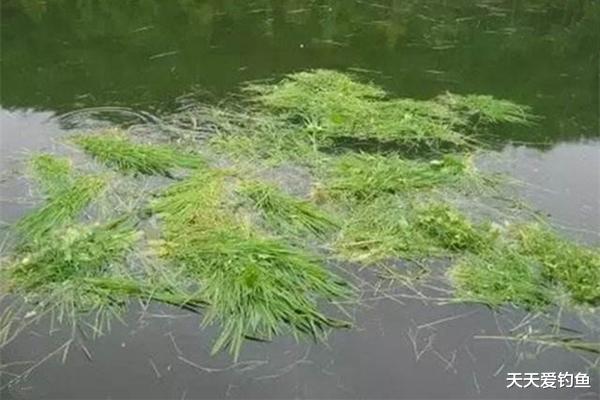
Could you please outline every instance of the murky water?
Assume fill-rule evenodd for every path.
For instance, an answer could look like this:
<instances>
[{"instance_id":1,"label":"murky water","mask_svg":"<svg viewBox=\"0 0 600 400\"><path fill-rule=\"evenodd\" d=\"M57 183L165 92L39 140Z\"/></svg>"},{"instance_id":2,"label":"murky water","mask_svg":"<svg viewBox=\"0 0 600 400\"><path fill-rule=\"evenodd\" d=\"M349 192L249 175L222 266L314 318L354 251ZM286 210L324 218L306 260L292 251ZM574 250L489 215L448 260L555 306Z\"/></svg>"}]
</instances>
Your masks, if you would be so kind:
<instances>
[{"instance_id":1,"label":"murky water","mask_svg":"<svg viewBox=\"0 0 600 400\"><path fill-rule=\"evenodd\" d=\"M76 0L2 0L1 54L0 167L5 177L15 166L14 160L28 150L54 148L53 140L69 129L87 125L93 113L68 114L76 110L109 106L145 117L177 108L177 98L194 90L202 99L218 99L241 82L311 67L360 70L397 95L423 98L448 90L460 93L486 93L530 105L543 118L537 126L498 131L498 147L504 168L529 184L523 190L524 199L550 216L570 236L594 244L600 243L600 111L599 98L600 6L597 1L503 0L474 1L324 0L248 1ZM589 370L593 382L590 389L506 389L506 372L586 371L593 357L553 348L538 353L535 346L522 346L488 337L504 335L526 317L517 312L498 315L475 305L438 305L392 290L366 291L364 304L349 309L356 314L357 330L333 332L327 345L298 343L284 336L269 344L249 343L236 365L225 355L209 356L214 331L198 329L198 318L165 308L131 309L127 326L115 324L112 334L94 341L81 338L71 348L63 365L60 354L37 367L28 379L0 392L1 399L68 398L516 398L598 398L599 370ZM67 333L58 331L48 336L48 326L38 326L1 352L0 365L42 359L63 345ZM28 189L17 181L4 186L0 205L3 221L13 220L25 210L16 199ZM586 330L576 319L567 317L560 322L570 328ZM32 366L15 364L7 371L19 373ZM12 378L10 374L0 374L0 388Z\"/></svg>"}]
</instances>

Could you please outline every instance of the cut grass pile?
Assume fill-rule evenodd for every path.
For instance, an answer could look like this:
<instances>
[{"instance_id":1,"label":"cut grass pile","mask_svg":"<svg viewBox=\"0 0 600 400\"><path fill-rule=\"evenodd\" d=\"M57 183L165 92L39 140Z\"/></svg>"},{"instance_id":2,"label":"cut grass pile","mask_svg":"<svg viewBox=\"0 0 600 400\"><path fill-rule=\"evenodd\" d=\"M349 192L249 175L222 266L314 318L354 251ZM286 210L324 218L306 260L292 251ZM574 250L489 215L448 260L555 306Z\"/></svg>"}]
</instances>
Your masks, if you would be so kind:
<instances>
[{"instance_id":1,"label":"cut grass pile","mask_svg":"<svg viewBox=\"0 0 600 400\"><path fill-rule=\"evenodd\" d=\"M428 161L407 160L398 155L391 155L387 156L375 154L348 153L334 159L324 186L335 197L350 197L360 199L367 199L387 194L406 193L412 193L416 191L444 187L453 187L457 189L478 188L485 188L491 180L478 172L468 156L454 155L446 155L440 159Z\"/></svg>"},{"instance_id":2,"label":"cut grass pile","mask_svg":"<svg viewBox=\"0 0 600 400\"><path fill-rule=\"evenodd\" d=\"M248 199L252 202L253 206L260 210L269 225L277 231L289 233L300 234L309 232L317 236L324 236L332 232L338 228L339 224L332 215L330 215L309 201L300 199L285 193L279 189L271 185L257 181L244 182L240 190L240 194Z\"/></svg>"},{"instance_id":3,"label":"cut grass pile","mask_svg":"<svg viewBox=\"0 0 600 400\"><path fill-rule=\"evenodd\" d=\"M377 85L361 81L352 75L328 70L313 70L286 75L280 82L272 83L249 84L245 88L244 93L251 106L242 111L215 112L209 113L218 133L210 141L211 147L234 158L264 159L273 163L293 161L313 166L322 155L318 153L334 150L338 141L351 139L352 147L363 147L368 144L386 148L398 146L413 150L478 147L476 138L487 125L506 123L527 124L534 121L529 108L506 100L496 99L490 96L445 94L426 101L406 98L393 98Z\"/></svg>"},{"instance_id":4,"label":"cut grass pile","mask_svg":"<svg viewBox=\"0 0 600 400\"><path fill-rule=\"evenodd\" d=\"M119 131L108 131L100 134L86 135L78 135L71 139L75 144L101 162L124 173L137 173L149 175L161 175L170 176L173 168L197 168L205 164L199 156L181 152L170 146L160 145L138 144Z\"/></svg>"},{"instance_id":5,"label":"cut grass pile","mask_svg":"<svg viewBox=\"0 0 600 400\"><path fill-rule=\"evenodd\" d=\"M208 304L204 320L205 324L220 323L221 332L213 347L215 352L227 346L237 359L243 340L247 337L268 340L288 327L294 335L305 334L315 338L322 338L325 328L345 326L342 322L329 318L318 310L318 301L344 297L348 294L348 286L325 268L318 259L278 239L268 237L239 222L228 204L223 174L216 171L204 171L170 187L153 204L154 211L159 214L164 224L164 244L161 252L162 256L183 271L184 276L200 286L199 294ZM307 206L283 196L294 216L301 211L305 223ZM323 220L310 220L312 229L316 226L320 228ZM310 219L320 215L308 213ZM253 184L254 189L260 186Z\"/></svg>"},{"instance_id":6,"label":"cut grass pile","mask_svg":"<svg viewBox=\"0 0 600 400\"><path fill-rule=\"evenodd\" d=\"M568 297L572 304L594 306L600 305L600 252L596 249L589 248L567 241L548 229L537 224L528 224L511 228L509 233L503 237L504 242L489 248L479 254L467 256L449 270L449 274L456 287L458 299L479 301L494 306L510 303L528 308L539 309Z\"/></svg>"},{"instance_id":7,"label":"cut grass pile","mask_svg":"<svg viewBox=\"0 0 600 400\"><path fill-rule=\"evenodd\" d=\"M388 261L399 258L417 260L423 260L434 257L453 257L468 252L479 252L494 245L497 234L488 224L474 224L464 215L457 210L445 204L414 198L402 198L395 196L383 196L371 201L354 204L335 245L339 250L343 258L370 264Z\"/></svg>"},{"instance_id":8,"label":"cut grass pile","mask_svg":"<svg viewBox=\"0 0 600 400\"><path fill-rule=\"evenodd\" d=\"M91 202L97 198L106 187L107 183L105 178L97 176L83 176L74 177L72 183L63 187L57 187L52 184L49 193L51 193L45 204L36 210L22 218L16 225L16 229L24 239L28 240L37 239L53 229L60 227L75 220L80 214Z\"/></svg>"},{"instance_id":9,"label":"cut grass pile","mask_svg":"<svg viewBox=\"0 0 600 400\"><path fill-rule=\"evenodd\" d=\"M29 242L12 257L4 262L2 268L2 278L11 293L20 294L33 309L33 314L39 316L49 314L60 322L76 322L78 316L83 313L96 314L95 331L101 331L107 322L107 317L125 304L127 298L120 293L104 289L87 280L93 278L111 277L117 273L119 264L125 261L125 257L139 238L139 233L129 224L122 220L116 220L103 225L74 225L54 230L50 233Z\"/></svg>"},{"instance_id":10,"label":"cut grass pile","mask_svg":"<svg viewBox=\"0 0 600 400\"><path fill-rule=\"evenodd\" d=\"M540 270L537 266L534 259L512 251L505 252L492 251L479 255L468 255L453 266L449 273L457 291L457 299L464 301L472 301L479 302L496 307L507 304L512 304L535 310L545 307L552 303L554 294L543 278Z\"/></svg>"},{"instance_id":11,"label":"cut grass pile","mask_svg":"<svg viewBox=\"0 0 600 400\"><path fill-rule=\"evenodd\" d=\"M72 164L69 158L63 157L59 157L49 154L35 154L29 161L29 168L32 178L46 195L55 195L70 186L73 181L73 177Z\"/></svg>"},{"instance_id":12,"label":"cut grass pile","mask_svg":"<svg viewBox=\"0 0 600 400\"><path fill-rule=\"evenodd\" d=\"M122 219L90 225L78 220L82 213L110 183L106 177L79 174L67 159L41 154L32 158L29 169L47 202L15 224L20 243L2 262L2 284L9 292L21 295L36 313L55 312L59 320L76 320L81 314L96 313L94 327L100 330L133 299L161 302L204 314L204 325L217 324L221 327L213 351L227 348L237 359L245 339L269 340L285 332L322 340L329 328L348 326L321 310L321 304L350 297L354 288L328 269L329 261L350 260L364 264L388 264L403 259L422 263L441 258L450 262L449 276L458 300L480 302L496 307L511 303L532 310L544 310L567 296L574 305L600 305L600 262L598 251L566 241L548 229L529 225L503 230L490 219L476 222L452 206L449 198L495 195L499 181L474 167L474 150L482 150L476 139L485 125L504 123L528 124L533 121L529 108L487 96L445 94L430 100L395 99L377 86L336 71L316 70L287 75L278 83L248 84L243 91L247 101L242 108L224 110L214 106L202 112L215 134L199 146L193 141L188 152L166 144L141 144L120 130L73 136L70 140L101 164L150 183L158 180L140 175L162 175L172 179L175 170L183 174L165 188L158 187L149 199L130 199L138 194L131 190L122 201L133 200ZM303 165L314 188L311 199L299 198L255 178L270 169L269 163ZM155 252L152 268L130 262L138 251L147 255L150 246ZM158 217L161 241L141 240L154 221L148 214ZM214 168L192 151L214 151L209 157L233 168ZM1 317L0 335L4 337L14 318Z\"/></svg>"}]
</instances>

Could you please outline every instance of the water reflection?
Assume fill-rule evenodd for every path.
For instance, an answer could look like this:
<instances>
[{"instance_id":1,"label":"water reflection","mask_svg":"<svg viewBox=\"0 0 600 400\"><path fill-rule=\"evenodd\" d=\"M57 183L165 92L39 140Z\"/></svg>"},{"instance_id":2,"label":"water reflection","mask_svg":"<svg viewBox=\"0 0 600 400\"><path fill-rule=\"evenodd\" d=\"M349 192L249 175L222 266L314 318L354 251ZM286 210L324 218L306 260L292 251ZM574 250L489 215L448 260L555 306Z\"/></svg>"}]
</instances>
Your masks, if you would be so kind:
<instances>
[{"instance_id":1,"label":"water reflection","mask_svg":"<svg viewBox=\"0 0 600 400\"><path fill-rule=\"evenodd\" d=\"M405 1L391 0L369 1L225 1L216 0L167 2L155 0L121 2L116 0L74 1L7 0L2 2L2 68L3 106L63 111L86 106L124 105L142 107L169 107L170 100L198 85L218 95L230 90L242 81L309 67L354 68L381 71L371 77L401 95L424 97L448 90L489 93L533 106L536 112L547 117L540 131L514 133L519 139L526 140L598 135L598 44L600 40L600 4L591 0L555 2L546 0L512 1Z\"/></svg>"}]
</instances>

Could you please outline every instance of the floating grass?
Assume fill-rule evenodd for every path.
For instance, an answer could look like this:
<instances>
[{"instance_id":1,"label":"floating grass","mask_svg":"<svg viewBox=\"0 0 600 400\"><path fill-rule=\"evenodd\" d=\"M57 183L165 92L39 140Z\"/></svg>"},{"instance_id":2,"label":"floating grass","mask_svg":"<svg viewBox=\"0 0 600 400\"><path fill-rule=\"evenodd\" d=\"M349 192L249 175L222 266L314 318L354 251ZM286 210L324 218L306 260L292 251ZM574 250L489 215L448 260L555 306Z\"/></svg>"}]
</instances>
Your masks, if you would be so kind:
<instances>
[{"instance_id":1,"label":"floating grass","mask_svg":"<svg viewBox=\"0 0 600 400\"><path fill-rule=\"evenodd\" d=\"M565 240L549 229L538 225L526 225L516 230L520 252L534 258L541 264L543 274L546 280L564 287L576 303L595 305L600 304L600 253L598 249L594 249Z\"/></svg>"},{"instance_id":2,"label":"floating grass","mask_svg":"<svg viewBox=\"0 0 600 400\"><path fill-rule=\"evenodd\" d=\"M165 145L152 145L135 143L125 135L117 131L109 131L102 134L80 135L70 138L73 142L95 158L110 167L126 173L138 173L150 175L160 175L171 176L171 171L175 168L197 168L205 164L199 155L187 154Z\"/></svg>"},{"instance_id":3,"label":"floating grass","mask_svg":"<svg viewBox=\"0 0 600 400\"><path fill-rule=\"evenodd\" d=\"M346 326L348 324L331 318L319 311L318 301L344 298L349 294L348 286L322 266L319 261L302 251L286 245L278 240L263 238L254 234L227 230L223 231L212 231L203 235L189 238L185 248L178 247L173 255L175 260L185 265L189 275L201 282L201 295L209 304L204 323L220 322L221 332L213 348L215 352L227 346L236 358L244 339L250 337L269 340L274 336L289 330L295 335L301 334L320 339L325 328Z\"/></svg>"},{"instance_id":4,"label":"floating grass","mask_svg":"<svg viewBox=\"0 0 600 400\"><path fill-rule=\"evenodd\" d=\"M447 204L435 201L424 200L418 197L410 198L388 195L379 197L371 201L355 203L351 206L349 216L336 241L336 247L343 257L366 263L372 263L395 259L422 259L440 257L456 257L466 252L479 253L494 246L498 233L487 224L478 224L471 222L467 216Z\"/></svg>"},{"instance_id":5,"label":"floating grass","mask_svg":"<svg viewBox=\"0 0 600 400\"><path fill-rule=\"evenodd\" d=\"M59 157L49 154L35 154L29 161L29 168L32 176L35 181L46 194L51 196L59 193L64 190L72 184L74 176L70 159L66 157Z\"/></svg>"},{"instance_id":6,"label":"floating grass","mask_svg":"<svg viewBox=\"0 0 600 400\"><path fill-rule=\"evenodd\" d=\"M73 182L69 185L61 188L52 185L53 193L46 203L41 207L27 215L17 222L15 227L22 237L28 240L36 239L53 229L64 225L75 220L78 215L105 189L107 183L104 178L96 176L80 176L73 179Z\"/></svg>"},{"instance_id":7,"label":"floating grass","mask_svg":"<svg viewBox=\"0 0 600 400\"><path fill-rule=\"evenodd\" d=\"M125 303L127 299L125 295L93 284L87 279L113 276L140 236L132 225L124 220L117 220L105 224L85 225L72 225L59 229L31 241L10 259L6 260L2 268L2 276L10 293L21 295L38 316L49 313L60 322L75 322L80 315L88 313L96 313L104 318L117 312ZM96 324L95 329L100 331L107 321Z\"/></svg>"},{"instance_id":8,"label":"floating grass","mask_svg":"<svg viewBox=\"0 0 600 400\"><path fill-rule=\"evenodd\" d=\"M408 160L396 155L361 154L349 153L334 159L324 186L332 195L340 197L352 197L360 199L370 198L386 194L404 193L444 186L453 186L459 189L474 187L484 187L491 181L478 173L469 157L448 155L436 160L426 162L422 161Z\"/></svg>"},{"instance_id":9,"label":"floating grass","mask_svg":"<svg viewBox=\"0 0 600 400\"><path fill-rule=\"evenodd\" d=\"M309 232L318 236L323 236L339 227L339 223L330 215L319 208L314 204L309 201L296 198L285 193L271 185L256 181L252 181L244 183L240 189L240 193L251 201L255 207L261 211L269 224L276 229L288 232L296 233Z\"/></svg>"},{"instance_id":10,"label":"floating grass","mask_svg":"<svg viewBox=\"0 0 600 400\"><path fill-rule=\"evenodd\" d=\"M496 248L483 251L481 256L469 256L450 269L450 275L457 289L459 298L476 298L480 301L496 306L505 303L511 303L531 308L537 308L561 298L569 297L573 304L596 306L600 300L600 255L598 251L563 239L547 228L536 224L513 226ZM543 302L538 293L545 293Z\"/></svg>"},{"instance_id":11,"label":"floating grass","mask_svg":"<svg viewBox=\"0 0 600 400\"><path fill-rule=\"evenodd\" d=\"M536 264L534 259L511 251L492 251L479 255L469 255L452 267L450 271L450 277L456 288L455 296L458 300L479 302L495 307L506 304L512 304L530 309L542 309L552 303L554 294L543 278L540 268L535 268Z\"/></svg>"},{"instance_id":12,"label":"floating grass","mask_svg":"<svg viewBox=\"0 0 600 400\"><path fill-rule=\"evenodd\" d=\"M209 170L193 176L168 188L162 196L156 200L153 208L160 216L165 226L161 255L171 263L184 271L183 275L200 286L199 296L208 303L204 320L206 324L217 322L221 325L221 332L214 346L214 352L227 346L236 358L246 337L269 339L289 328L295 334L305 334L320 339L325 328L344 325L319 311L317 301L341 297L348 293L348 287L324 267L316 258L277 239L272 239L259 234L246 225L239 223L234 211L229 206L223 186L223 173Z\"/></svg>"},{"instance_id":13,"label":"floating grass","mask_svg":"<svg viewBox=\"0 0 600 400\"><path fill-rule=\"evenodd\" d=\"M496 99L491 96L470 95L462 96L448 93L430 100L398 99L391 98L385 91L375 84L362 82L353 75L329 70L313 70L286 75L279 83L248 84L244 89L251 100L260 105L259 115L274 115L297 127L298 134L321 146L329 145L328 139L344 137L375 140L385 143L395 142L410 146L423 146L437 148L444 145L450 145L462 147L472 144L473 125L480 121L489 124L506 122L524 124L532 120L530 109L507 100Z\"/></svg>"},{"instance_id":14,"label":"floating grass","mask_svg":"<svg viewBox=\"0 0 600 400\"><path fill-rule=\"evenodd\" d=\"M451 110L455 110L459 113L470 119L475 119L484 123L490 124L507 123L528 125L535 121L535 117L531 113L530 107L521 105L505 100L497 99L488 95L460 95L447 93L436 98L439 102L448 106Z\"/></svg>"}]
</instances>

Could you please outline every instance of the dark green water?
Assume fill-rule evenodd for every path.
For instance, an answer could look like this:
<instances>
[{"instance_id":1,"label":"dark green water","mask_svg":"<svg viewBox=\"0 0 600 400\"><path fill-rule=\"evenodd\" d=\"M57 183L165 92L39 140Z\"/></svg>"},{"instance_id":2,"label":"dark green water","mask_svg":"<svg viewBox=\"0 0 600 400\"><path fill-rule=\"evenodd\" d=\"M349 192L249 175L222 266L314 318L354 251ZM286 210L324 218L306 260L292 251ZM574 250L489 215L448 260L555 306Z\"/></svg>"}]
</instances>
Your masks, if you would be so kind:
<instances>
[{"instance_id":1,"label":"dark green water","mask_svg":"<svg viewBox=\"0 0 600 400\"><path fill-rule=\"evenodd\" d=\"M446 91L489 94L530 105L543 119L534 127L498 131L499 150L505 168L532 185L523 195L573 235L598 244L600 221L600 2L592 0L363 0L211 0L1 0L0 168L6 173L15 168L12 160L26 150L53 147L52 139L86 122L86 108L111 106L152 116L177 109L179 97L194 91L203 100L219 100L242 82L314 67L352 70L377 82L396 95L424 98ZM507 391L504 380L507 371L584 370L588 366L578 355L556 350L520 360L516 351L502 342L485 343L473 339L473 334L499 334L497 320L487 310L472 306L429 307L420 302L379 302L357 311L358 331L333 334L329 346L297 344L285 337L270 345L248 345L243 360L260 360L252 370L231 366L227 357L209 357L211 331L200 331L194 318L162 318L136 325L137 315L131 315L129 327L117 326L112 335L73 350L65 365L54 359L34 371L28 381L1 392L0 398L289 398L293 397L346 398L550 398L595 397L586 390ZM2 351L0 364L40 358L61 344L61 333L48 337L43 327ZM24 208L14 199L26 190L17 183L2 189L2 220L13 220ZM465 313L469 316L443 325L425 326L429 321ZM82 118L76 120L59 117L74 112ZM208 372L197 365L227 369ZM0 373L0 387L11 377ZM598 391L597 375L590 391Z\"/></svg>"}]
</instances>

